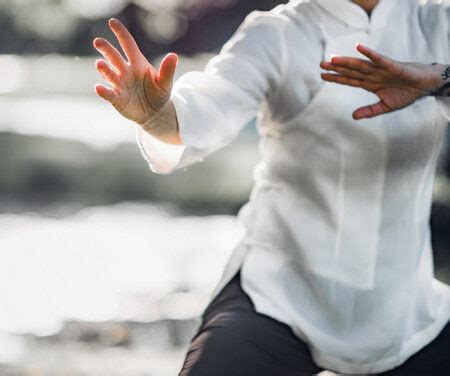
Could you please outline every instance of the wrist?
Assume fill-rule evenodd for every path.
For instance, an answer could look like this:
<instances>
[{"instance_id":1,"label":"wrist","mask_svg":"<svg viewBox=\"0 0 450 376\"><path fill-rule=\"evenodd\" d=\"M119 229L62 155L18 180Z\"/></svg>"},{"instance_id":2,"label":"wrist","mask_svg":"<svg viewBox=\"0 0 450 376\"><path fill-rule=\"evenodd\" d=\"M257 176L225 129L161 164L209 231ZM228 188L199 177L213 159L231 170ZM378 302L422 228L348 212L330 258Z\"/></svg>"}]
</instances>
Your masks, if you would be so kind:
<instances>
[{"instance_id":1,"label":"wrist","mask_svg":"<svg viewBox=\"0 0 450 376\"><path fill-rule=\"evenodd\" d=\"M149 132L154 128L156 124L156 120L158 116L158 112L155 112L147 117L145 120L136 123L140 126L145 130L148 132Z\"/></svg>"},{"instance_id":2,"label":"wrist","mask_svg":"<svg viewBox=\"0 0 450 376\"><path fill-rule=\"evenodd\" d=\"M435 91L441 82L440 75L442 71L442 65L435 63L431 64L423 65L425 70L423 75L423 79L420 85L420 87L423 93L423 96L432 96L434 91Z\"/></svg>"},{"instance_id":3,"label":"wrist","mask_svg":"<svg viewBox=\"0 0 450 376\"><path fill-rule=\"evenodd\" d=\"M430 84L428 96L441 96L448 95L448 92L450 84L450 66L441 64L435 64L437 63L431 65L430 74Z\"/></svg>"},{"instance_id":4,"label":"wrist","mask_svg":"<svg viewBox=\"0 0 450 376\"><path fill-rule=\"evenodd\" d=\"M184 144L179 135L179 129L177 116L175 107L172 101L169 99L165 105L158 111L153 114L147 121L139 125L148 133L162 141L171 144Z\"/></svg>"},{"instance_id":5,"label":"wrist","mask_svg":"<svg viewBox=\"0 0 450 376\"><path fill-rule=\"evenodd\" d=\"M166 111L167 113L167 102L163 107L156 111L152 111L148 113L146 118L142 121L137 123L144 129L144 130L150 133L152 131L157 127L158 123L160 123L163 116Z\"/></svg>"}]
</instances>

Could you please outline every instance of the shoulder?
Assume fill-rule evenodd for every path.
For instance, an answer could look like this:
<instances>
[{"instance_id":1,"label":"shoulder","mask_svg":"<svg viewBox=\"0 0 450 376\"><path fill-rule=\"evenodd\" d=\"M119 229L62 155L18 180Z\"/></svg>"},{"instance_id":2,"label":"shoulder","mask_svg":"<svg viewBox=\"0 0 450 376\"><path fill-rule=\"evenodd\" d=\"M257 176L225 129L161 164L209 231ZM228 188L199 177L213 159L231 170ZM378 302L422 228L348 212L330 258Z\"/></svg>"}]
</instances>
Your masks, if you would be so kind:
<instances>
[{"instance_id":1,"label":"shoulder","mask_svg":"<svg viewBox=\"0 0 450 376\"><path fill-rule=\"evenodd\" d=\"M410 3L411 1L418 11L420 16L421 17L429 21L437 21L442 18L448 17L450 10L450 0L408 0Z\"/></svg>"},{"instance_id":2,"label":"shoulder","mask_svg":"<svg viewBox=\"0 0 450 376\"><path fill-rule=\"evenodd\" d=\"M450 0L407 0L413 3L418 15L420 25L425 32L431 33L435 33L435 37L437 35L443 34L447 35L449 31L450 15Z\"/></svg>"},{"instance_id":3,"label":"shoulder","mask_svg":"<svg viewBox=\"0 0 450 376\"><path fill-rule=\"evenodd\" d=\"M245 32L249 30L257 29L261 32L267 31L267 33L282 33L290 21L288 17L286 17L285 10L285 5L283 4L276 7L269 11L262 11L256 10L249 13L239 27L236 33Z\"/></svg>"},{"instance_id":4,"label":"shoulder","mask_svg":"<svg viewBox=\"0 0 450 376\"><path fill-rule=\"evenodd\" d=\"M423 9L444 10L449 8L450 6L450 0L407 0L409 1L417 4L417 6Z\"/></svg>"},{"instance_id":5,"label":"shoulder","mask_svg":"<svg viewBox=\"0 0 450 376\"><path fill-rule=\"evenodd\" d=\"M322 46L322 31L320 27L322 20L323 14L315 1L301 0L292 0L286 4L281 4L268 11L254 11L247 15L232 37L224 46L224 52L232 50L247 54L268 57L274 61L279 62L283 74L287 71L290 64L303 64L303 59L313 54L320 58Z\"/></svg>"},{"instance_id":6,"label":"shoulder","mask_svg":"<svg viewBox=\"0 0 450 376\"><path fill-rule=\"evenodd\" d=\"M430 51L435 61L445 61L448 59L449 47L450 12L450 0L406 0L412 3L416 12L416 19L421 32L428 45Z\"/></svg>"},{"instance_id":7,"label":"shoulder","mask_svg":"<svg viewBox=\"0 0 450 376\"><path fill-rule=\"evenodd\" d=\"M284 41L286 30L293 21L289 16L289 12L287 4L281 4L268 11L262 11L256 10L249 13L242 22L229 40L224 46L224 50L239 48L243 48L249 53L253 50L261 47L266 50L279 51Z\"/></svg>"},{"instance_id":8,"label":"shoulder","mask_svg":"<svg viewBox=\"0 0 450 376\"><path fill-rule=\"evenodd\" d=\"M254 27L261 27L265 26L268 29L275 29L282 33L288 30L292 32L296 29L306 30L311 28L314 29L320 16L317 6L314 2L307 0L292 0L285 4L281 4L268 11L252 11L244 20L239 29L243 30Z\"/></svg>"}]
</instances>

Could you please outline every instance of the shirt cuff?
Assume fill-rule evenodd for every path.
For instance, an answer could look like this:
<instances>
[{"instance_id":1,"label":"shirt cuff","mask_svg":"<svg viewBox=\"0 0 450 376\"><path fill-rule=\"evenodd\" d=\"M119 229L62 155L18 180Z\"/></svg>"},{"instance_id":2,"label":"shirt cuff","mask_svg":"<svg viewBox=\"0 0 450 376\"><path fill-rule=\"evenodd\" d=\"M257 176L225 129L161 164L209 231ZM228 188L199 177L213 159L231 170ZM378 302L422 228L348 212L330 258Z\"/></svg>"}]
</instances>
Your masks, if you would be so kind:
<instances>
[{"instance_id":1,"label":"shirt cuff","mask_svg":"<svg viewBox=\"0 0 450 376\"><path fill-rule=\"evenodd\" d=\"M187 104L183 97L174 92L171 98L174 105L177 115L180 137L183 142L182 145L169 144L161 141L144 130L141 126L137 126L136 131L136 141L143 157L153 172L163 175L168 175L178 169L186 167L196 162L201 160L209 154L210 150L197 146L203 141L198 133L196 125L194 120L196 115L191 113L195 110L187 108Z\"/></svg>"},{"instance_id":2,"label":"shirt cuff","mask_svg":"<svg viewBox=\"0 0 450 376\"><path fill-rule=\"evenodd\" d=\"M186 147L185 145L174 145L162 142L139 126L136 127L136 141L143 157L146 161L153 172L160 174L169 174L175 170L179 166Z\"/></svg>"},{"instance_id":3,"label":"shirt cuff","mask_svg":"<svg viewBox=\"0 0 450 376\"><path fill-rule=\"evenodd\" d=\"M450 121L450 97L437 97L436 99L438 104L442 111L449 121Z\"/></svg>"}]
</instances>

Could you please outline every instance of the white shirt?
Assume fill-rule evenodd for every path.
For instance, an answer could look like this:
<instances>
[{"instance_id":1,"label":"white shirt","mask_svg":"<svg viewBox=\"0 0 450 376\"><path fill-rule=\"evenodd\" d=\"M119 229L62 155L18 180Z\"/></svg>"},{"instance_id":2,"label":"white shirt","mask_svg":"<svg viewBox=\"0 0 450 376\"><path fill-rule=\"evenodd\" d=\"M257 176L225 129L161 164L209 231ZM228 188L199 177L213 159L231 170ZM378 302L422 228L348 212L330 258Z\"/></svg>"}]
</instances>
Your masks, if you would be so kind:
<instances>
[{"instance_id":1,"label":"white shirt","mask_svg":"<svg viewBox=\"0 0 450 376\"><path fill-rule=\"evenodd\" d=\"M211 60L205 70L189 72L176 81L172 97L177 113L183 146L163 144L138 127L137 140L144 156L155 173L166 174L195 163L233 141L240 130L257 114L261 161L254 169L254 186L249 200L237 214L247 228L214 293L213 298L238 269L242 267L242 285L255 304L256 310L290 325L296 335L309 345L315 362L323 368L343 373L379 373L398 366L437 337L450 318L450 287L434 279L429 220L435 166L447 125L450 103L447 99L423 98L408 108L371 119L353 121L351 114L356 108L378 101L376 96L364 90L325 82L321 79L319 63L333 54L359 56L354 44L361 42L396 60L429 63L449 63L450 7L441 1L427 2L416 0L381 0L369 18L362 8L347 0L290 1L267 12L252 12L219 54Z\"/></svg>"}]
</instances>

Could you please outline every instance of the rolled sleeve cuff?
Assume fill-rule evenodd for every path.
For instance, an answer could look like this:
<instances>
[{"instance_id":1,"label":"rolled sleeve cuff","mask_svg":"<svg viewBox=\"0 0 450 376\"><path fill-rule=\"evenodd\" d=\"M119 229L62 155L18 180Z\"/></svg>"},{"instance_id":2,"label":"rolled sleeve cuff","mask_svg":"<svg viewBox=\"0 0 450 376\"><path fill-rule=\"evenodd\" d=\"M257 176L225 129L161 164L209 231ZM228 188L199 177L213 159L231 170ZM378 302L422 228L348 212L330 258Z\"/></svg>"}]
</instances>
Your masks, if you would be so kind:
<instances>
[{"instance_id":1,"label":"rolled sleeve cuff","mask_svg":"<svg viewBox=\"0 0 450 376\"><path fill-rule=\"evenodd\" d=\"M136 140L142 155L152 171L159 174L169 174L175 170L180 164L185 154L186 149L186 145L173 145L162 142L147 132L139 126L136 127Z\"/></svg>"},{"instance_id":2,"label":"rolled sleeve cuff","mask_svg":"<svg viewBox=\"0 0 450 376\"><path fill-rule=\"evenodd\" d=\"M450 121L450 97L440 97L435 99L437 99L437 102L442 111L448 120Z\"/></svg>"},{"instance_id":3,"label":"rolled sleeve cuff","mask_svg":"<svg viewBox=\"0 0 450 376\"><path fill-rule=\"evenodd\" d=\"M208 155L209 151L195 146L196 142L200 135L197 134L195 124L193 120L196 114L192 114L193 108L189 113L186 109L187 104L183 97L174 93L171 98L176 110L179 128L180 138L184 141L182 145L169 144L161 141L147 132L141 127L137 125L136 132L136 141L143 157L153 172L164 175L173 173L175 170L186 167L202 159Z\"/></svg>"}]
</instances>

